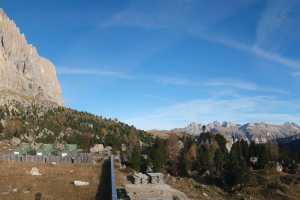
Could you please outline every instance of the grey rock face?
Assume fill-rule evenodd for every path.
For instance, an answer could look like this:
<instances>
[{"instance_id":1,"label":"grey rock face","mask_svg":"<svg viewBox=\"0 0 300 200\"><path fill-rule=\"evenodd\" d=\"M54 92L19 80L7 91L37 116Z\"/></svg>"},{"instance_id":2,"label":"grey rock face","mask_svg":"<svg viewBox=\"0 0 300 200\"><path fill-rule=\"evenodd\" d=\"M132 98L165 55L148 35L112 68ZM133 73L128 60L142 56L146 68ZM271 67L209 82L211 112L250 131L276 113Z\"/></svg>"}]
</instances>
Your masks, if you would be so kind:
<instances>
[{"instance_id":1,"label":"grey rock face","mask_svg":"<svg viewBox=\"0 0 300 200\"><path fill-rule=\"evenodd\" d=\"M40 103L48 103L63 106L63 100L61 88L58 79L57 79L55 66L48 60L39 56L35 47L27 43L25 36L21 34L19 29L13 21L9 19L2 9L0 9L0 104L8 103L7 101L15 100L21 102L28 103L34 101Z\"/></svg>"}]
</instances>

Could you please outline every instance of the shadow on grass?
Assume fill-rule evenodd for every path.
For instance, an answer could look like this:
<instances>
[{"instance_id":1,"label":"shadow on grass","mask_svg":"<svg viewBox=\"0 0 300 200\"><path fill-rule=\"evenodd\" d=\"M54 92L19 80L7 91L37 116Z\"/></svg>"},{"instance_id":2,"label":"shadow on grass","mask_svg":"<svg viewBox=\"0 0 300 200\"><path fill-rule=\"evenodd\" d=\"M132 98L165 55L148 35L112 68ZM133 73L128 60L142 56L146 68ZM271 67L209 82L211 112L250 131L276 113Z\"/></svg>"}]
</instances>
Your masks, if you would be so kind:
<instances>
[{"instance_id":1,"label":"shadow on grass","mask_svg":"<svg viewBox=\"0 0 300 200\"><path fill-rule=\"evenodd\" d=\"M110 160L108 159L106 160L105 160L103 164L102 171L100 178L100 182L98 188L96 196L96 200L111 200L111 185L110 168Z\"/></svg>"}]
</instances>

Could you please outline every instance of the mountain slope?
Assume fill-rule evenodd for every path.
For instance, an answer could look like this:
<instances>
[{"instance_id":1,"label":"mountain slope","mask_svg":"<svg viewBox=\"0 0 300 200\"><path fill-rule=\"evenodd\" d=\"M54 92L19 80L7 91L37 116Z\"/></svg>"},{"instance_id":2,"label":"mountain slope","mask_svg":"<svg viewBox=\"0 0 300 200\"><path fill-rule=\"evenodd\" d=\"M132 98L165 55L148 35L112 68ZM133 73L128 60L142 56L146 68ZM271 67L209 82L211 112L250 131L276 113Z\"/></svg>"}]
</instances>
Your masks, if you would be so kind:
<instances>
[{"instance_id":1,"label":"mountain slope","mask_svg":"<svg viewBox=\"0 0 300 200\"><path fill-rule=\"evenodd\" d=\"M137 144L138 143L143 132L133 127L115 120L107 119L84 112L80 112L72 109L61 107L57 107L51 108L34 105L25 107L23 104L11 104L9 105L0 106L0 140L19 140L19 142L24 142L32 144L44 143L49 144L63 144L65 143L78 144L82 149L87 150L95 144L103 143L107 146L112 146L114 150L118 150L121 148L121 144L126 144L128 148Z\"/></svg>"}]
</instances>

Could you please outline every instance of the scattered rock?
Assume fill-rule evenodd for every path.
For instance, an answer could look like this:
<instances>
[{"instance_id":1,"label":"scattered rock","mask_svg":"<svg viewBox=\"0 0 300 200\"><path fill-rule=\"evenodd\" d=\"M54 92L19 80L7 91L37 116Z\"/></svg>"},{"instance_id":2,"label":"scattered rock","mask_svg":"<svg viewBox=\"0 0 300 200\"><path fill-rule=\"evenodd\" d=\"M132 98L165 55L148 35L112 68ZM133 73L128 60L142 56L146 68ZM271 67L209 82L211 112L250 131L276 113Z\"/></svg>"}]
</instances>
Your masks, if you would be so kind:
<instances>
[{"instance_id":1,"label":"scattered rock","mask_svg":"<svg viewBox=\"0 0 300 200\"><path fill-rule=\"evenodd\" d=\"M90 152L93 153L99 153L104 151L104 145L102 144L95 144L91 149L90 147Z\"/></svg>"},{"instance_id":2,"label":"scattered rock","mask_svg":"<svg viewBox=\"0 0 300 200\"><path fill-rule=\"evenodd\" d=\"M10 193L8 192L2 192L1 195L8 195Z\"/></svg>"},{"instance_id":3,"label":"scattered rock","mask_svg":"<svg viewBox=\"0 0 300 200\"><path fill-rule=\"evenodd\" d=\"M19 138L13 137L10 142L13 146L16 146L20 144L21 142L21 140Z\"/></svg>"},{"instance_id":4,"label":"scattered rock","mask_svg":"<svg viewBox=\"0 0 300 200\"><path fill-rule=\"evenodd\" d=\"M33 167L30 172L31 175L34 176L38 176L42 175L39 171L39 169L35 167Z\"/></svg>"},{"instance_id":5,"label":"scattered rock","mask_svg":"<svg viewBox=\"0 0 300 200\"><path fill-rule=\"evenodd\" d=\"M75 180L74 183L75 186L88 186L89 184L89 182L87 182Z\"/></svg>"},{"instance_id":6,"label":"scattered rock","mask_svg":"<svg viewBox=\"0 0 300 200\"><path fill-rule=\"evenodd\" d=\"M35 200L42 200L42 193L39 192L35 194Z\"/></svg>"},{"instance_id":7,"label":"scattered rock","mask_svg":"<svg viewBox=\"0 0 300 200\"><path fill-rule=\"evenodd\" d=\"M27 194L31 192L31 188L27 188L29 187L25 188L24 187L23 192L25 194Z\"/></svg>"}]
</instances>

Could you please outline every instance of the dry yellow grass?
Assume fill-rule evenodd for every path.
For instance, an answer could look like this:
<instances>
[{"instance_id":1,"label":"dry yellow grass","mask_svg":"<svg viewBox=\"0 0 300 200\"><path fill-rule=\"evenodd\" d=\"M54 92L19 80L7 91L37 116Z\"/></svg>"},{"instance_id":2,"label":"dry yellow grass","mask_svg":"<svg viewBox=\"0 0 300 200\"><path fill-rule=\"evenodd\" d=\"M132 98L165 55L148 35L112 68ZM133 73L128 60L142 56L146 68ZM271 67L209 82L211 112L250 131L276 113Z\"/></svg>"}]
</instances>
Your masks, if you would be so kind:
<instances>
[{"instance_id":1,"label":"dry yellow grass","mask_svg":"<svg viewBox=\"0 0 300 200\"><path fill-rule=\"evenodd\" d=\"M27 163L0 161L0 200L34 200L37 193L42 193L42 200L88 200L92 199L94 200L97 192L101 173L101 165L80 165L41 165L33 163ZM72 184L74 180L88 181L91 185L83 187L77 187ZM37 167L42 175L40 176L33 176L29 173L32 167Z\"/></svg>"}]
</instances>

